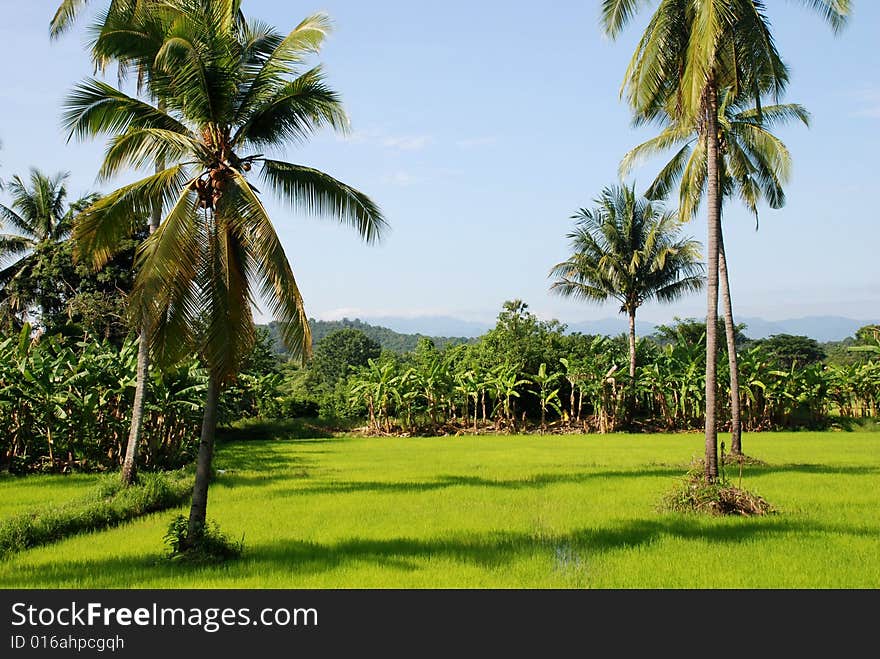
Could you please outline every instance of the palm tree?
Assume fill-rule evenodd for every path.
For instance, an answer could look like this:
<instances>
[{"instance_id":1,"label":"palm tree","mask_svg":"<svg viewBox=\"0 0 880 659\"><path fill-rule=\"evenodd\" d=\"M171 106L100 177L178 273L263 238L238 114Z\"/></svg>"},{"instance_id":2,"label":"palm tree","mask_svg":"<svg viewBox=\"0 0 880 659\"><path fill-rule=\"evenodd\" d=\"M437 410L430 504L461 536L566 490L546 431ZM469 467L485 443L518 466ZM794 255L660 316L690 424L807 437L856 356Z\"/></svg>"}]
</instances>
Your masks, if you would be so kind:
<instances>
[{"instance_id":1,"label":"palm tree","mask_svg":"<svg viewBox=\"0 0 880 659\"><path fill-rule=\"evenodd\" d=\"M72 218L76 212L95 201L96 195L88 195L70 205L66 204L68 193L66 183L70 174L64 172L49 176L32 167L27 183L17 175L7 184L12 200L11 207L0 205L0 220L12 233L0 233L0 262L11 262L0 270L0 305L10 321L17 319L21 323L37 303L36 293L25 284L30 274L43 256L43 248L68 239L72 228Z\"/></svg>"},{"instance_id":2,"label":"palm tree","mask_svg":"<svg viewBox=\"0 0 880 659\"><path fill-rule=\"evenodd\" d=\"M777 51L762 0L658 0L658 5L639 43L625 75L622 91L631 107L637 123L650 122L666 114L686 123L695 122L700 128L700 140L705 143L707 174L707 263L708 267L707 308L706 410L705 423L706 453L706 479L713 482L718 476L716 412L717 325L719 286L721 195L719 174L720 148L717 123L719 90L732 89L735 96L751 94L759 108L762 96L769 94L778 100L788 83L788 72ZM602 18L606 32L614 39L643 6L649 4L647 0L602 0ZM844 25L850 12L850 0L801 0L804 4L818 11L836 32Z\"/></svg>"},{"instance_id":3,"label":"palm tree","mask_svg":"<svg viewBox=\"0 0 880 659\"><path fill-rule=\"evenodd\" d=\"M111 0L92 30L96 36L92 43L92 56L97 69L104 70L110 61L118 61L120 79L130 67L136 67L138 75L138 92L150 89L154 61L176 12L158 0ZM132 324L139 329L139 346L135 394L130 427L121 476L124 485L133 485L137 479L137 456L141 433L150 358L148 346L148 331L143 318L137 318ZM50 24L50 37L57 38L70 27L83 7L87 4L87 0L63 0ZM149 233L155 232L162 218L162 199L155 199L149 213ZM161 159L156 159L155 172L162 171L165 167ZM163 99L158 99L160 109L164 108Z\"/></svg>"},{"instance_id":4,"label":"palm tree","mask_svg":"<svg viewBox=\"0 0 880 659\"><path fill-rule=\"evenodd\" d=\"M788 180L791 167L791 156L785 145L769 129L776 125L796 120L809 127L809 113L802 105L788 104L753 108L734 98L730 90L723 90L718 118L721 153L720 170L722 198L738 197L755 216L757 228L760 201L764 201L773 209L782 208L785 202L783 186ZM666 126L660 134L634 148L624 156L620 168L621 177L626 177L639 160L674 149L674 156L663 168L645 195L653 199L664 199L677 184L679 188L679 207L682 221L688 221L696 215L706 189L707 168L705 144L699 140L699 127L666 117ZM719 282L726 334L730 376L731 422L731 454L742 454L740 396L736 347L736 328L733 316L723 232L719 231Z\"/></svg>"},{"instance_id":5,"label":"palm tree","mask_svg":"<svg viewBox=\"0 0 880 659\"><path fill-rule=\"evenodd\" d=\"M149 97L156 100L159 111L165 111L165 102L152 82L156 71L156 58L175 20L186 7L186 3L172 2L165 0L110 0L106 9L92 28L95 37L92 43L92 55L97 69L104 70L111 61L119 63L120 79L132 67L138 72L138 92L147 91ZM150 360L148 345L149 330L146 318L134 318L132 324L139 329L139 351L134 403L128 440L121 474L124 485L132 485L137 479L137 457L140 440ZM88 0L65 0L60 6L50 26L50 34L55 39L69 28ZM235 17L235 29L244 30L246 25L240 6L240 0L230 0L221 4ZM163 203L160 197L151 204L149 230L151 234L157 230L162 217ZM160 154L153 165L157 173L165 169L164 157ZM302 25L302 33L322 29L321 25ZM258 39L263 36L258 30L253 36Z\"/></svg>"},{"instance_id":6,"label":"palm tree","mask_svg":"<svg viewBox=\"0 0 880 659\"><path fill-rule=\"evenodd\" d=\"M293 354L308 355L312 341L302 299L291 268L249 172L258 164L264 184L299 210L329 215L354 227L368 243L377 240L386 225L380 210L366 195L314 168L264 157L262 152L304 139L325 125L342 131L349 125L337 94L326 85L320 66L300 71L305 56L317 51L329 28L329 19L322 13L308 18L286 37L261 23L239 24L236 2L167 1L180 13L155 59L151 89L167 103L165 111L92 79L79 84L68 98L65 122L71 133L85 135L112 134L101 172L108 177L127 167L140 167L160 160L173 165L113 192L79 216L74 231L82 253L101 264L130 229L128 218L161 197L170 211L140 252L138 273L130 305L136 317L146 318L154 355L171 362L187 351L198 350L208 370L209 382L187 538L190 547L204 531L218 396L222 386L232 378L254 341L252 309L256 288L278 321L283 338Z\"/></svg>"},{"instance_id":7,"label":"palm tree","mask_svg":"<svg viewBox=\"0 0 880 659\"><path fill-rule=\"evenodd\" d=\"M601 303L613 298L621 303L620 312L629 315L629 374L631 384L636 380L636 314L639 307L650 299L671 302L690 292L701 290L704 284L703 267L699 260L699 245L696 241L680 238L678 221L675 213L665 212L659 204L637 196L633 188L614 186L605 189L596 200L597 208L582 209L571 218L577 221L575 230L567 236L571 241L572 256L552 268L550 276L556 278L550 289L565 297Z\"/></svg>"}]
</instances>

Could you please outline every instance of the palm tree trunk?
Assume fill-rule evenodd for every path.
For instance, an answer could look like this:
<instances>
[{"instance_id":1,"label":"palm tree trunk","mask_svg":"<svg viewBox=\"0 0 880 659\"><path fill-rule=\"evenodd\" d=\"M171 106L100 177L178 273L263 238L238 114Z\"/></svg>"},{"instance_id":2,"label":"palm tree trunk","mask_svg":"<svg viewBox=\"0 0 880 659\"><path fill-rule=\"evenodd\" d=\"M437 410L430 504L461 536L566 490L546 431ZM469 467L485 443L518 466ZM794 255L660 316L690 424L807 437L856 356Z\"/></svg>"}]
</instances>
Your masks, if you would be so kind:
<instances>
[{"instance_id":1,"label":"palm tree trunk","mask_svg":"<svg viewBox=\"0 0 880 659\"><path fill-rule=\"evenodd\" d=\"M140 330L139 339L136 376L136 387L129 436L122 471L122 483L126 486L133 485L137 479L137 454L143 422L144 400L147 376L149 368L149 357L148 330L144 327Z\"/></svg>"},{"instance_id":2,"label":"palm tree trunk","mask_svg":"<svg viewBox=\"0 0 880 659\"><path fill-rule=\"evenodd\" d=\"M629 377L630 377L627 406L627 423L632 423L635 414L636 356L636 312L634 308L629 311Z\"/></svg>"},{"instance_id":3,"label":"palm tree trunk","mask_svg":"<svg viewBox=\"0 0 880 659\"><path fill-rule=\"evenodd\" d=\"M742 455L740 393L738 370L738 359L736 351L735 329L729 283L729 275L726 262L726 256L722 228L719 232L719 276L720 280L722 309L724 316L729 361L730 381L731 421L731 455Z\"/></svg>"},{"instance_id":4,"label":"palm tree trunk","mask_svg":"<svg viewBox=\"0 0 880 659\"><path fill-rule=\"evenodd\" d=\"M186 544L191 547L203 533L206 520L208 489L211 473L215 431L217 423L217 408L220 386L218 377L212 372L209 376L207 394L200 439L196 475L188 524Z\"/></svg>"},{"instance_id":5,"label":"palm tree trunk","mask_svg":"<svg viewBox=\"0 0 880 659\"><path fill-rule=\"evenodd\" d=\"M718 477L716 411L717 352L717 326L719 283L719 243L720 225L719 148L717 134L717 92L714 81L710 79L706 89L705 115L706 119L705 136L707 143L707 205L708 209L707 262L708 275L707 283L706 357L705 406L705 475L708 482L714 482Z\"/></svg>"},{"instance_id":6,"label":"palm tree trunk","mask_svg":"<svg viewBox=\"0 0 880 659\"><path fill-rule=\"evenodd\" d=\"M142 319L139 337L135 392L129 436L122 471L122 483L126 486L133 485L137 479L137 455L142 431L146 384L150 366L149 345L149 328L146 320ZM153 203L150 219L149 231L151 235L157 230L161 221L162 209L162 203L160 199ZM164 170L165 166L164 159L157 159L155 167L156 173ZM165 106L164 102L159 102L159 110L164 112Z\"/></svg>"}]
</instances>

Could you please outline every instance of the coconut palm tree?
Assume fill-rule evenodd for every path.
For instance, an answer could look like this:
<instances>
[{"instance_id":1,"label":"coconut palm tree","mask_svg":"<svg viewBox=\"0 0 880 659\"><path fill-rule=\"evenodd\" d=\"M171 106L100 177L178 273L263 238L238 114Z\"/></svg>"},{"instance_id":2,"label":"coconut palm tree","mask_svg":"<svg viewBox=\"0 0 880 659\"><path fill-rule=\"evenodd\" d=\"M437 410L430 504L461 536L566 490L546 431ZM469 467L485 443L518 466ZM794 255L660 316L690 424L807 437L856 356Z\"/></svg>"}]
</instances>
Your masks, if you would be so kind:
<instances>
[{"instance_id":1,"label":"coconut palm tree","mask_svg":"<svg viewBox=\"0 0 880 659\"><path fill-rule=\"evenodd\" d=\"M732 89L735 96L750 94L760 108L762 96L780 97L788 83L788 72L776 48L763 2L759 0L657 0L657 7L642 36L625 75L622 92L633 111L636 123L649 122L667 115L687 123L694 122L700 127L700 137L706 146L707 186L707 267L706 413L705 424L706 452L706 479L713 482L718 476L716 413L717 326L719 283L721 196L719 173L720 149L717 124L719 89ZM614 39L641 9L651 3L646 0L603 0L602 18L606 32ZM850 12L850 0L801 0L804 4L818 11L836 32L844 25Z\"/></svg>"},{"instance_id":2,"label":"coconut palm tree","mask_svg":"<svg viewBox=\"0 0 880 659\"><path fill-rule=\"evenodd\" d=\"M92 55L96 69L103 71L112 62L118 62L120 80L131 68L137 72L138 92L146 92L149 97L157 101L159 110L164 110L164 99L157 97L151 84L156 56L164 43L166 34L181 11L179 7L164 0L109 0L105 10L99 14L97 21L91 28L94 38L91 43ZM136 480L137 454L140 440L147 380L150 364L145 318L134 319L133 325L140 329L138 363L134 402L129 435L122 470L122 480L125 485L132 485ZM63 0L50 23L50 37L57 38L67 31L87 4L89 0ZM150 214L149 230L152 234L158 227L162 217L162 199L155 199ZM237 25L245 24L240 8L240 0L234 0L232 10L237 14ZM156 172L165 170L165 163L159 157L154 166Z\"/></svg>"},{"instance_id":3,"label":"coconut palm tree","mask_svg":"<svg viewBox=\"0 0 880 659\"><path fill-rule=\"evenodd\" d=\"M629 374L631 383L635 381L636 367L636 316L638 308L651 298L661 302L671 302L690 292L701 290L704 284L703 267L699 260L699 242L679 237L679 223L675 213L665 211L660 204L637 196L633 188L614 186L605 189L595 201L597 205L595 209L582 209L572 217L576 222L576 228L567 236L571 241L572 256L552 268L550 276L556 278L551 287L552 291L565 297L600 303L612 298L620 302L620 311L629 317Z\"/></svg>"},{"instance_id":4,"label":"coconut palm tree","mask_svg":"<svg viewBox=\"0 0 880 659\"><path fill-rule=\"evenodd\" d=\"M67 204L68 191L66 185L70 173L64 172L49 176L32 167L27 182L15 175L7 186L12 199L11 206L0 205L0 221L11 233L0 233L0 263L8 263L0 271L0 306L9 320L25 321L25 316L37 305L36 292L25 284L30 274L43 256L44 247L68 239L72 228L72 218L76 212L95 201L96 195L88 195L71 204Z\"/></svg>"},{"instance_id":5,"label":"coconut palm tree","mask_svg":"<svg viewBox=\"0 0 880 659\"><path fill-rule=\"evenodd\" d=\"M138 72L138 92L149 91L149 82L152 78L153 63L171 23L173 12L171 7L166 7L157 0L111 0L91 30L96 36L92 43L92 55L96 68L102 70L112 61L118 61L120 79L132 65ZM133 485L137 479L137 457L142 427L146 389L150 364L148 344L148 330L142 317L131 323L139 330L137 375L131 421L121 475L123 485ZM87 4L87 0L63 0L50 24L50 37L57 38L70 27L83 7ZM149 233L156 232L162 217L162 199L154 199L149 214ZM155 162L155 172L162 171L165 167L161 159ZM163 101L158 99L159 109L163 108Z\"/></svg>"},{"instance_id":6,"label":"coconut palm tree","mask_svg":"<svg viewBox=\"0 0 880 659\"><path fill-rule=\"evenodd\" d=\"M771 208L780 209L785 203L784 185L790 176L791 158L788 149L769 129L794 120L809 126L809 113L802 105L788 104L755 108L736 100L730 90L722 90L718 119L721 153L720 170L722 198L738 197L755 216L757 228L760 202L765 201ZM696 215L706 189L707 168L704 142L700 141L698 126L666 117L666 126L660 134L634 148L624 156L620 168L621 177L626 177L637 163L644 158L673 150L674 156L663 168L646 192L646 197L663 200L678 184L681 219L686 222ZM742 454L740 399L735 331L726 255L724 248L723 232L719 230L719 279L722 309L725 324L730 376L731 422L731 454Z\"/></svg>"},{"instance_id":7,"label":"coconut palm tree","mask_svg":"<svg viewBox=\"0 0 880 659\"><path fill-rule=\"evenodd\" d=\"M249 172L258 166L263 185L298 209L331 216L354 227L368 243L378 239L386 224L380 210L366 195L314 168L265 157L262 152L304 140L324 126L345 130L348 122L337 94L326 85L320 66L303 70L304 57L317 51L330 26L326 15L311 16L286 37L261 23L238 24L236 1L204 3L199 0L167 0L179 14L155 59L151 87L158 98L166 99L165 111L95 80L84 81L68 96L65 123L74 135L112 134L101 171L105 177L162 160L168 167L112 193L80 214L73 232L83 253L99 264L111 254L119 239L130 230L128 218L162 198L168 211L157 231L146 242L138 258L139 270L130 304L136 317L147 318L152 350L160 360L173 361L188 351L198 351L207 367L209 382L187 538L190 547L203 533L219 391L234 375L255 340L252 307L258 291L279 323L283 339L294 354L307 355L312 341L302 299L291 268Z\"/></svg>"}]
</instances>

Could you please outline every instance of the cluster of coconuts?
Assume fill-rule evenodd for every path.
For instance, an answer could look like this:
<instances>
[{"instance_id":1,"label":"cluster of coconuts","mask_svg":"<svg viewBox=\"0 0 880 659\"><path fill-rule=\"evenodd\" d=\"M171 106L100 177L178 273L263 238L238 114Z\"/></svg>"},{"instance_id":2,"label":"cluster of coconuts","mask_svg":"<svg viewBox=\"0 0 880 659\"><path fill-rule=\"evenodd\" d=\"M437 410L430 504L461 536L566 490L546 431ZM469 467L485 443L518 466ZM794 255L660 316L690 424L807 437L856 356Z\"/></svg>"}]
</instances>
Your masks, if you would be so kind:
<instances>
[{"instance_id":1,"label":"cluster of coconuts","mask_svg":"<svg viewBox=\"0 0 880 659\"><path fill-rule=\"evenodd\" d=\"M224 162L210 170L207 174L194 180L190 188L198 193L200 208L213 210L216 206L233 173L231 166ZM246 172L251 170L251 162L246 160L240 162L240 168Z\"/></svg>"}]
</instances>

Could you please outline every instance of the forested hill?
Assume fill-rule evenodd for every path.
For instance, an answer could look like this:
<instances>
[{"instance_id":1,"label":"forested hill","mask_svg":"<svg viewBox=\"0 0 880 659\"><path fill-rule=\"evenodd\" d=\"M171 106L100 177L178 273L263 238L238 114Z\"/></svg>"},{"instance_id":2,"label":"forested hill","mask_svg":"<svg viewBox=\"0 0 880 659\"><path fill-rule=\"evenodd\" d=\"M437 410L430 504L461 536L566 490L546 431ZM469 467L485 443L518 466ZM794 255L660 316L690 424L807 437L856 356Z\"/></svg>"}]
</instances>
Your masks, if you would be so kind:
<instances>
[{"instance_id":1,"label":"forested hill","mask_svg":"<svg viewBox=\"0 0 880 659\"><path fill-rule=\"evenodd\" d=\"M370 325L358 319L352 320L345 318L339 321L326 321L318 320L311 318L309 322L312 331L313 345L318 343L325 336L335 331L349 328L359 330L378 343L382 348L401 354L412 351L416 348L418 341L425 335L417 334L403 334L384 327ZM445 346L473 342L477 340L465 337L426 337L432 339L437 347L441 348ZM267 326L274 341L277 351L281 353L285 352L276 323L272 322Z\"/></svg>"}]
</instances>

